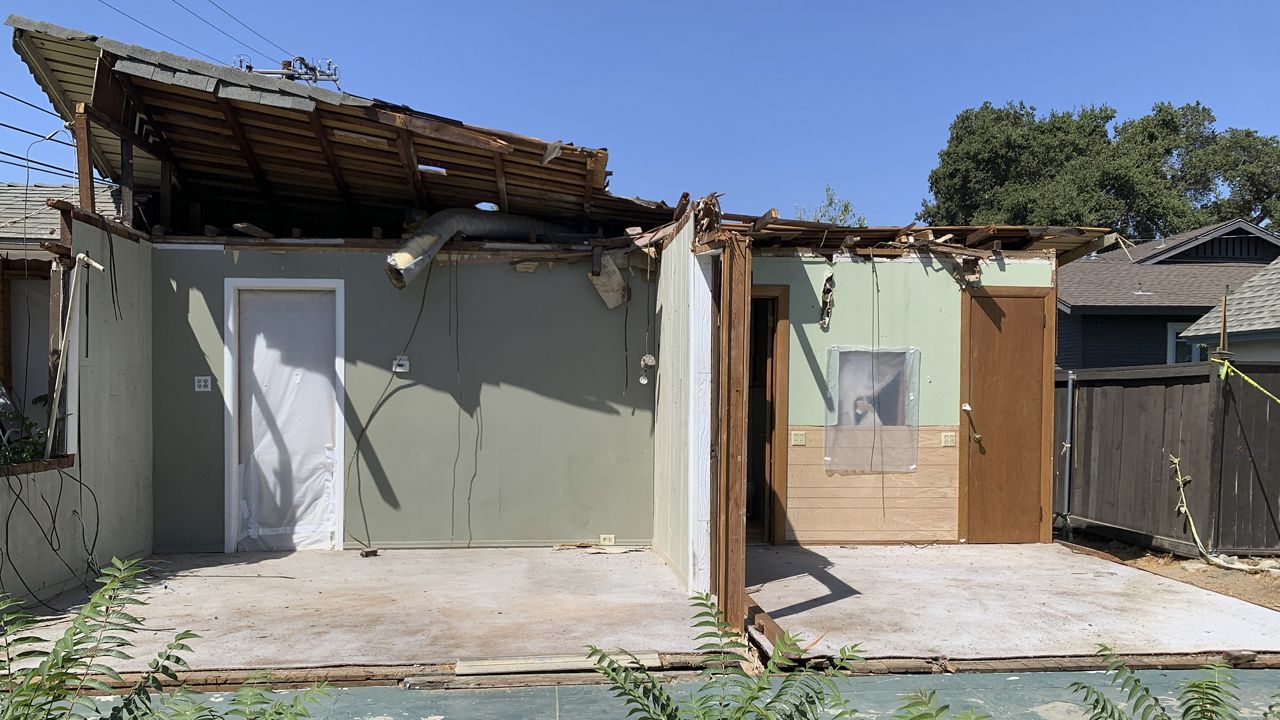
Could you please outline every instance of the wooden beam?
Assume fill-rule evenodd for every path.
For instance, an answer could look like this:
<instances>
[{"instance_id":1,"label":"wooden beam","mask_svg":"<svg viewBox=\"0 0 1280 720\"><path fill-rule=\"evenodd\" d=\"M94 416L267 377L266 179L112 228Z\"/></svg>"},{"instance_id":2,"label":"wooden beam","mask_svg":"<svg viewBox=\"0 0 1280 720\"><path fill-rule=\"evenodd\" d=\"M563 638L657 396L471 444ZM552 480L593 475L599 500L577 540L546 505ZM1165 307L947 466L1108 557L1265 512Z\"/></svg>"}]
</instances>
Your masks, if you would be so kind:
<instances>
[{"instance_id":1,"label":"wooden beam","mask_svg":"<svg viewBox=\"0 0 1280 720\"><path fill-rule=\"evenodd\" d=\"M509 153L513 148L507 143L487 134L456 124L419 115L411 115L371 107L367 112L367 116L374 121L397 128L402 128L414 134L433 139L442 140L499 153Z\"/></svg>"},{"instance_id":2,"label":"wooden beam","mask_svg":"<svg viewBox=\"0 0 1280 720\"><path fill-rule=\"evenodd\" d=\"M505 171L505 165L502 154L495 152L493 156L495 168L495 179L497 188L499 209L504 213L509 212L507 189Z\"/></svg>"},{"instance_id":3,"label":"wooden beam","mask_svg":"<svg viewBox=\"0 0 1280 720\"><path fill-rule=\"evenodd\" d=\"M93 171L91 156L91 142L88 115L83 112L77 112L73 120L73 132L76 149L76 166L79 191L79 205L90 212L95 212L95 197Z\"/></svg>"},{"instance_id":4,"label":"wooden beam","mask_svg":"<svg viewBox=\"0 0 1280 720\"><path fill-rule=\"evenodd\" d=\"M226 121L236 143L240 147L241 153L254 177L259 188L269 205L275 207L275 196L274 191L261 166L246 136L235 109L227 98L217 97L216 101Z\"/></svg>"},{"instance_id":5,"label":"wooden beam","mask_svg":"<svg viewBox=\"0 0 1280 720\"><path fill-rule=\"evenodd\" d=\"M134 241L150 240L149 234L138 230L122 223L110 220L98 214L79 207L65 200L50 199L45 202L50 207L63 211L65 217L69 215L71 219L93 226L117 236ZM66 242L69 243L70 232L66 233Z\"/></svg>"},{"instance_id":6,"label":"wooden beam","mask_svg":"<svg viewBox=\"0 0 1280 720\"><path fill-rule=\"evenodd\" d=\"M996 233L996 229L994 225L988 225L972 232L967 235L964 242L965 246L972 246L982 242Z\"/></svg>"},{"instance_id":7,"label":"wooden beam","mask_svg":"<svg viewBox=\"0 0 1280 720\"><path fill-rule=\"evenodd\" d=\"M121 169L120 185L121 197L121 218L124 223L132 227L134 223L134 171L133 144L129 138L121 138L120 143Z\"/></svg>"},{"instance_id":8,"label":"wooden beam","mask_svg":"<svg viewBox=\"0 0 1280 720\"><path fill-rule=\"evenodd\" d=\"M345 181L336 156L329 141L326 130L318 113L312 112L309 117L313 129L332 178L343 201L349 210L356 205ZM417 169L416 163L414 167L415 173Z\"/></svg>"},{"instance_id":9,"label":"wooden beam","mask_svg":"<svg viewBox=\"0 0 1280 720\"><path fill-rule=\"evenodd\" d=\"M691 199L690 193L684 192L680 197L673 211L672 219L677 220L681 218L688 209Z\"/></svg>"},{"instance_id":10,"label":"wooden beam","mask_svg":"<svg viewBox=\"0 0 1280 720\"><path fill-rule=\"evenodd\" d=\"M428 199L425 184L421 173L418 169L418 156L411 136L407 130L400 128L397 133L398 141L398 147L401 163L405 170L407 181L412 187L419 206L424 208L428 203Z\"/></svg>"},{"instance_id":11,"label":"wooden beam","mask_svg":"<svg viewBox=\"0 0 1280 720\"><path fill-rule=\"evenodd\" d=\"M258 227L252 223L244 222L239 223L234 223L232 227L237 231L261 239L268 239L275 238L273 234Z\"/></svg>"},{"instance_id":12,"label":"wooden beam","mask_svg":"<svg viewBox=\"0 0 1280 720\"><path fill-rule=\"evenodd\" d=\"M777 208L770 208L768 211L757 218L752 223L750 232L761 232L774 222L778 220L780 216L779 212Z\"/></svg>"}]
</instances>

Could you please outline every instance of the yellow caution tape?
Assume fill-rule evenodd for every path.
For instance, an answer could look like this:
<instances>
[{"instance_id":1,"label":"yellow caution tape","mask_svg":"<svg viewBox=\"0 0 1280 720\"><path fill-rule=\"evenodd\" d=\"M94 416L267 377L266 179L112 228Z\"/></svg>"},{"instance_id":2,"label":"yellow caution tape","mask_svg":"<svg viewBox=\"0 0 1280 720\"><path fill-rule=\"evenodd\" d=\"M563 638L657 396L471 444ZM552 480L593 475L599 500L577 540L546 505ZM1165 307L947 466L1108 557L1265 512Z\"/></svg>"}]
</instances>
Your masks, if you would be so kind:
<instances>
[{"instance_id":1,"label":"yellow caution tape","mask_svg":"<svg viewBox=\"0 0 1280 720\"><path fill-rule=\"evenodd\" d=\"M1232 375L1237 375L1276 403L1280 405L1280 398L1270 392L1246 374L1242 372L1227 360L1218 358L1211 358L1212 361L1218 363L1222 366L1219 372L1220 379L1225 380Z\"/></svg>"}]
</instances>

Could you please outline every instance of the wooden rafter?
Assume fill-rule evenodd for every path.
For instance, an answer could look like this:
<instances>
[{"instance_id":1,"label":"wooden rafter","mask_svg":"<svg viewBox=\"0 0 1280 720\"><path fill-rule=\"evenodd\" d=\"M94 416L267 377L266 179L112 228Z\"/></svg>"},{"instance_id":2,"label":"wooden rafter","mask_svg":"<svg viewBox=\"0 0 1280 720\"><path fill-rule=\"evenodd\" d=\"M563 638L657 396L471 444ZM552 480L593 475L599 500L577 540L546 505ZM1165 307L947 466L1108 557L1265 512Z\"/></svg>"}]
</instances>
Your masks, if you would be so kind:
<instances>
[{"instance_id":1,"label":"wooden rafter","mask_svg":"<svg viewBox=\"0 0 1280 720\"><path fill-rule=\"evenodd\" d=\"M412 115L376 108L369 108L368 118L386 125L407 130L412 133L427 138L442 140L499 153L510 153L512 149L509 144L486 134L460 125L417 115Z\"/></svg>"},{"instance_id":2,"label":"wooden rafter","mask_svg":"<svg viewBox=\"0 0 1280 720\"><path fill-rule=\"evenodd\" d=\"M355 205L350 191L346 183L321 118L317 112L311 112L309 116L310 123L315 134L330 173L343 202L350 208ZM414 170L418 168L415 163Z\"/></svg>"},{"instance_id":3,"label":"wooden rafter","mask_svg":"<svg viewBox=\"0 0 1280 720\"><path fill-rule=\"evenodd\" d=\"M216 102L226 121L236 143L240 148L242 157L246 162L268 204L272 207L276 207L274 191L249 143L234 107L228 99L217 96Z\"/></svg>"},{"instance_id":4,"label":"wooden rafter","mask_svg":"<svg viewBox=\"0 0 1280 720\"><path fill-rule=\"evenodd\" d=\"M402 128L397 130L399 156L406 174L406 178L413 190L419 206L424 208L428 203L428 198L422 174L418 169L418 158L412 137L408 131Z\"/></svg>"},{"instance_id":5,"label":"wooden rafter","mask_svg":"<svg viewBox=\"0 0 1280 720\"><path fill-rule=\"evenodd\" d=\"M498 201L499 209L504 213L508 212L508 198L505 169L505 165L502 154L495 152L493 156L495 169L495 179L498 196Z\"/></svg>"},{"instance_id":6,"label":"wooden rafter","mask_svg":"<svg viewBox=\"0 0 1280 720\"><path fill-rule=\"evenodd\" d=\"M43 59L43 54L34 47L25 31L14 31L13 43L15 47L29 63L33 73L39 82L47 88L56 88L56 91L47 93L51 101L62 117L74 120L77 108L66 99L66 90L62 83ZM110 171L110 167L105 156L98 147L90 147L92 158L104 172Z\"/></svg>"}]
</instances>

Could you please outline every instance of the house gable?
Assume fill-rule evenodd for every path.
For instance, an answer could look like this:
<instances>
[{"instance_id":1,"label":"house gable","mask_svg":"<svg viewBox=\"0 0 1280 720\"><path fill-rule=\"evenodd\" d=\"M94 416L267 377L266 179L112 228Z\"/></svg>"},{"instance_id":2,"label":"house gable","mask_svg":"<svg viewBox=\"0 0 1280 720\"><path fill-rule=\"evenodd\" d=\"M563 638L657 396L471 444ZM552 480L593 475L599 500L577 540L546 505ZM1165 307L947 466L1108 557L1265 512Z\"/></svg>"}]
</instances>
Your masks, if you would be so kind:
<instances>
[{"instance_id":1,"label":"house gable","mask_svg":"<svg viewBox=\"0 0 1280 720\"><path fill-rule=\"evenodd\" d=\"M1239 219L1174 236L1165 241L1166 247L1136 261L1146 265L1185 263L1237 263L1266 265L1280 257L1280 237L1246 220Z\"/></svg>"}]
</instances>

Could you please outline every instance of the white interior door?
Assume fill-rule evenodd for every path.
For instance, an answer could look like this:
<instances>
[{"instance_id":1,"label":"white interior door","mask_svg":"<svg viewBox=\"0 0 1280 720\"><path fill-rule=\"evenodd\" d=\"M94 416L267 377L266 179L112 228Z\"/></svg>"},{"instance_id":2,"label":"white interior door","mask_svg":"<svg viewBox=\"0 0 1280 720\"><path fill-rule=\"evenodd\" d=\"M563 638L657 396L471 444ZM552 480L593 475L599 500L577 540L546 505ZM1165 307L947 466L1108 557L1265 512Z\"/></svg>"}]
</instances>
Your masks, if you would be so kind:
<instances>
[{"instance_id":1,"label":"white interior door","mask_svg":"<svg viewBox=\"0 0 1280 720\"><path fill-rule=\"evenodd\" d=\"M336 373L337 338L335 329L336 299L333 290L279 290L243 289L238 291L237 341L238 393L237 411L239 499L236 550L244 551L338 548L337 519L341 504L335 490L338 379Z\"/></svg>"}]
</instances>

